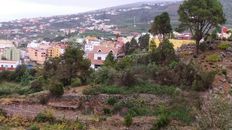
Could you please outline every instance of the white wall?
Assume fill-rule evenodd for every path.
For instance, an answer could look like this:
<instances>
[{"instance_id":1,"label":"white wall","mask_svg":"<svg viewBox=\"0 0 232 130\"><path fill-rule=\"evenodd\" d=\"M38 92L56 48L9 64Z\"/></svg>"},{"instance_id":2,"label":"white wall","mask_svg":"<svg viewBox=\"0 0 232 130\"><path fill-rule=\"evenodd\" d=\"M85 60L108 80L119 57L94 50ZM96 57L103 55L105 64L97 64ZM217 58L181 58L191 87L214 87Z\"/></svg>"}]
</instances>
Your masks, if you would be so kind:
<instances>
[{"instance_id":1,"label":"white wall","mask_svg":"<svg viewBox=\"0 0 232 130\"><path fill-rule=\"evenodd\" d=\"M12 64L14 69L15 68L19 65L19 62L15 63L4 63L3 61L3 64L0 60L0 67L2 67L2 64L4 68L11 68Z\"/></svg>"}]
</instances>

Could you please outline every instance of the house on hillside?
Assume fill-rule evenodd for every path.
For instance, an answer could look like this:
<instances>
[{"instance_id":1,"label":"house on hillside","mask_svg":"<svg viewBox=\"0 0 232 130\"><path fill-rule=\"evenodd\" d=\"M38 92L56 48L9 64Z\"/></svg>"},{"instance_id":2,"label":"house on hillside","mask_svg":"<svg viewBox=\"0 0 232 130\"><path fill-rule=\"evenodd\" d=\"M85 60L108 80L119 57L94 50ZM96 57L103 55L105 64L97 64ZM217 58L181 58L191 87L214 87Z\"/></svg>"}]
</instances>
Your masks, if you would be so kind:
<instances>
[{"instance_id":1,"label":"house on hillside","mask_svg":"<svg viewBox=\"0 0 232 130\"><path fill-rule=\"evenodd\" d=\"M123 48L124 44L123 42L113 41L106 41L102 42L100 45L94 46L93 45L93 50L87 53L86 52L86 56L91 62L91 68L97 69L98 68L102 66L103 65L106 58L110 52L112 52L115 58L115 60L118 56L119 55L123 53Z\"/></svg>"}]
</instances>

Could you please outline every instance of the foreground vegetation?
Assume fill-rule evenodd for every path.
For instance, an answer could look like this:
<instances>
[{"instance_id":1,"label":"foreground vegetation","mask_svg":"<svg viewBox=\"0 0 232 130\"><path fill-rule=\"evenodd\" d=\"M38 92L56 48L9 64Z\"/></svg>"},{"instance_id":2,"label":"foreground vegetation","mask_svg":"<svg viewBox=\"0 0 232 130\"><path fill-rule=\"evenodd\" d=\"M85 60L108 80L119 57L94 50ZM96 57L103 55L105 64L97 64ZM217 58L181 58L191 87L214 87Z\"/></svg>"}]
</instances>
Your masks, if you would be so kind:
<instances>
[{"instance_id":1,"label":"foreground vegetation","mask_svg":"<svg viewBox=\"0 0 232 130\"><path fill-rule=\"evenodd\" d=\"M134 124L134 120L143 117L153 117L152 124L151 130L170 129L182 126L199 129L226 129L231 128L232 120L232 105L228 98L222 94L208 93L208 90L213 89L213 83L215 80L215 76L226 79L223 83L227 82L228 74L226 68L216 68L215 64L222 61L222 56L217 53L207 55L200 59L200 62L206 62L215 66L207 70L200 65L198 60L199 52L214 50L225 51L232 46L230 43L222 42L216 46L216 50L205 42L201 44L198 42L209 33L207 30L225 22L221 6L218 1L201 0L196 4L194 0L187 0L181 6L179 11L182 27L190 29L199 29L196 25L203 21L201 28L206 28L203 30L197 30L194 34L197 45L197 52L194 56L190 56L189 62L183 61L182 57L176 54L173 43L168 40L173 30L170 23L169 13L164 13L156 17L150 32L156 35L162 35L158 47L154 40L150 41L150 35L148 34L141 36L138 41L134 38L129 42L125 44L124 50L125 56L120 59L116 59L112 53L109 53L102 67L97 70L90 69L90 61L84 58L84 54L79 45L75 46L75 44L67 48L63 56L55 58L48 59L42 68L28 69L23 65L18 67L15 72L6 71L0 72L0 97L19 95L24 95L49 90L49 95L39 95L40 101L35 101L37 105L50 106L51 110L47 110L39 111L36 116L29 120L16 116L10 116L3 110L0 111L0 125L3 125L3 129L11 129L7 127L13 127L34 130L42 129L47 130L86 130L93 122L83 124L78 119L74 120L58 119L52 110L56 110L60 108L70 112L70 108L66 108L66 104L57 105L56 102L62 103L62 101L68 102L66 98L72 95L69 103L73 105L71 100L78 97L74 105L79 104L75 110L82 114L87 115L95 114L99 116L99 122L103 124L108 121L107 119L117 115L124 120L120 122L124 127L139 126ZM82 93L75 94L75 89L62 97L66 90L86 84L87 86ZM193 11L196 19L199 16L205 19L200 19L195 23L186 19ZM210 15L212 10L218 12L212 18L206 19ZM184 13L185 8L190 8L188 15ZM199 6L200 12L196 11L194 6ZM48 102L52 100L55 106ZM206 20L209 25L204 25Z\"/></svg>"}]
</instances>

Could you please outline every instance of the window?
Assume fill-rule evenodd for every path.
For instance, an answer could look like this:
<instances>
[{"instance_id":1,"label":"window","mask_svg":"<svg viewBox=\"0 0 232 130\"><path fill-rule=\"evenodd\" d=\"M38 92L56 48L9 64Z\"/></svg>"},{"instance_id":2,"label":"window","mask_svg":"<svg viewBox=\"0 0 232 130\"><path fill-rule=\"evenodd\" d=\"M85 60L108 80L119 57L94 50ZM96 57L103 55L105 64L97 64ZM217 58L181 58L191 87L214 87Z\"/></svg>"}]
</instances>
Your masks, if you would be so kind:
<instances>
[{"instance_id":1,"label":"window","mask_svg":"<svg viewBox=\"0 0 232 130\"><path fill-rule=\"evenodd\" d=\"M1 69L2 68L5 66L1 65Z\"/></svg>"},{"instance_id":2,"label":"window","mask_svg":"<svg viewBox=\"0 0 232 130\"><path fill-rule=\"evenodd\" d=\"M100 50L98 50L98 52L103 52Z\"/></svg>"},{"instance_id":3,"label":"window","mask_svg":"<svg viewBox=\"0 0 232 130\"><path fill-rule=\"evenodd\" d=\"M13 68L13 65L11 65L11 68Z\"/></svg>"},{"instance_id":4,"label":"window","mask_svg":"<svg viewBox=\"0 0 232 130\"><path fill-rule=\"evenodd\" d=\"M102 58L101 57L97 57L97 60L102 60Z\"/></svg>"}]
</instances>

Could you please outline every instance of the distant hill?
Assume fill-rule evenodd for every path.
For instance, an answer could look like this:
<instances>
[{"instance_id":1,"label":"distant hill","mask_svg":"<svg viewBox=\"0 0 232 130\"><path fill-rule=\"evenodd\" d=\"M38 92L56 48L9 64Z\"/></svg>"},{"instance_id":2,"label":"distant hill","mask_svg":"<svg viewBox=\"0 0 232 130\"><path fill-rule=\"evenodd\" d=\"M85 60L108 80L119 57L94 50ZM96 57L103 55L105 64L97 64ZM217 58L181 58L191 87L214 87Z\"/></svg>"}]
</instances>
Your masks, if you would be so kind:
<instances>
[{"instance_id":1,"label":"distant hill","mask_svg":"<svg viewBox=\"0 0 232 130\"><path fill-rule=\"evenodd\" d=\"M232 0L221 0L221 2L224 7L224 12L226 16L227 20L227 25L230 27L232 27L232 12L231 14L232 10Z\"/></svg>"},{"instance_id":2,"label":"distant hill","mask_svg":"<svg viewBox=\"0 0 232 130\"><path fill-rule=\"evenodd\" d=\"M121 31L124 35L130 34L134 32L147 32L149 29L153 21L154 17L164 12L168 12L170 15L173 28L176 28L179 24L177 11L182 1L178 0L176 1L162 2L158 2L154 0L154 2L142 2L124 5L113 7L82 13L69 15L57 16L41 18L36 18L37 22L33 22L35 19L23 19L22 22L18 22L17 20L8 22L4 22L0 23L0 30L8 30L8 32L13 32L13 33L2 35L0 33L0 38L4 38L6 37L12 39L16 37L22 38L27 37L31 39L38 38L47 38L52 39L58 35L63 36L62 30L67 29L83 29L96 30L99 32L89 31L92 33L98 33L103 30L101 27L105 25L109 27L116 27L111 30ZM232 4L232 0L220 0L224 7L224 10L227 20L226 26L232 27L232 15L231 10ZM46 29L41 31L37 31L41 28L38 27L45 27ZM33 31L25 32L25 28ZM106 34L112 35L112 32ZM105 33L102 34L105 35Z\"/></svg>"},{"instance_id":3,"label":"distant hill","mask_svg":"<svg viewBox=\"0 0 232 130\"><path fill-rule=\"evenodd\" d=\"M112 25L113 24L120 26L118 27L126 31L136 31L138 32L147 31L149 27L155 16L159 15L163 12L168 12L170 15L172 22L173 26L177 26L178 24L178 17L177 10L181 2L158 2L160 3L154 2L139 2L141 3L137 3L126 5L105 9L93 12L91 13L102 13L102 15L99 15L95 18L100 19L110 19ZM112 15L107 12L113 12L111 11L119 12L115 15ZM136 27L133 27L135 23Z\"/></svg>"},{"instance_id":4,"label":"distant hill","mask_svg":"<svg viewBox=\"0 0 232 130\"><path fill-rule=\"evenodd\" d=\"M179 7L182 2L183 1L177 1L175 2L143 2L126 5L119 6L100 10L92 12L90 12L90 14L95 13L102 13L102 15L99 15L95 18L102 19L110 19L112 24L118 25L121 29L128 31L139 31L137 32L147 31L154 17L165 11L169 13L171 18L173 27L176 28L179 23L178 18L178 14L177 12ZM232 0L221 0L222 5L224 6L224 10L227 20L227 26L232 27L232 12L231 14L232 8L231 10L232 4ZM106 12L115 11L119 11L122 10L128 10L124 12L117 13L117 15L111 15ZM135 22L136 27L133 26L134 22ZM130 9L134 9L135 10L130 10Z\"/></svg>"}]
</instances>

